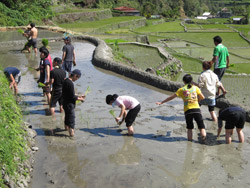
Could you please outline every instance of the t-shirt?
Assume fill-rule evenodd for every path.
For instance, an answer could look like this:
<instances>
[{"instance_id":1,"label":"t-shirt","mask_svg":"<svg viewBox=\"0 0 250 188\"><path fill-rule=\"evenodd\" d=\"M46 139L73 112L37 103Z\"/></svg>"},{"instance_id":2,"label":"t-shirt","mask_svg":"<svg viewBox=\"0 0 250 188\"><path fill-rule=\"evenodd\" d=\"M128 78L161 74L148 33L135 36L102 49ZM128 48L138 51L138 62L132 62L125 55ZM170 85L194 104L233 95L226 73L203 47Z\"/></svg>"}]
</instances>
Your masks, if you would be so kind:
<instances>
[{"instance_id":1,"label":"t-shirt","mask_svg":"<svg viewBox=\"0 0 250 188\"><path fill-rule=\"evenodd\" d=\"M226 68L227 64L227 56L229 56L229 54L227 48L222 44L218 44L214 49L213 57L214 56L218 56L218 58L214 65L215 70L216 69L221 68Z\"/></svg>"},{"instance_id":2,"label":"t-shirt","mask_svg":"<svg viewBox=\"0 0 250 188\"><path fill-rule=\"evenodd\" d=\"M4 69L4 74L8 77L10 77L11 73L14 78L16 78L14 77L20 73L20 70L15 67L8 67Z\"/></svg>"},{"instance_id":3,"label":"t-shirt","mask_svg":"<svg viewBox=\"0 0 250 188\"><path fill-rule=\"evenodd\" d=\"M46 59L48 59L50 63L50 71L54 70L53 69L53 64L52 59L50 55L50 53Z\"/></svg>"},{"instance_id":4,"label":"t-shirt","mask_svg":"<svg viewBox=\"0 0 250 188\"><path fill-rule=\"evenodd\" d=\"M231 116L233 112L238 111L244 112L245 114L245 112L242 108L235 106L233 107L229 107L219 111L219 117L217 117L221 120L225 120L229 119L230 121L230 116Z\"/></svg>"},{"instance_id":5,"label":"t-shirt","mask_svg":"<svg viewBox=\"0 0 250 188\"><path fill-rule=\"evenodd\" d=\"M190 89L188 89L188 85L186 85L183 87L178 89L176 93L177 96L183 99L184 105L184 112L188 111L187 110L200 108L199 104L198 103L198 95L202 93L201 92L199 88L193 85Z\"/></svg>"},{"instance_id":6,"label":"t-shirt","mask_svg":"<svg viewBox=\"0 0 250 188\"><path fill-rule=\"evenodd\" d=\"M46 67L47 65L50 66L50 63L48 59L44 59L46 60L41 60L40 63L40 68L39 66L40 70L40 77L39 81L43 83L49 82L49 80L45 80L46 71Z\"/></svg>"},{"instance_id":7,"label":"t-shirt","mask_svg":"<svg viewBox=\"0 0 250 188\"><path fill-rule=\"evenodd\" d=\"M65 52L66 52L64 61L73 61L73 58L74 46L70 44L66 44L65 46L64 44L62 51Z\"/></svg>"},{"instance_id":8,"label":"t-shirt","mask_svg":"<svg viewBox=\"0 0 250 188\"><path fill-rule=\"evenodd\" d=\"M120 106L122 103L125 107L127 111L128 110L135 108L139 103L138 100L133 97L129 96L120 96L114 101L114 105Z\"/></svg>"},{"instance_id":9,"label":"t-shirt","mask_svg":"<svg viewBox=\"0 0 250 188\"><path fill-rule=\"evenodd\" d=\"M65 78L66 78L66 74L64 70L60 68L55 68L51 71L50 75L50 79L54 79L53 86L53 90L61 90L62 88L63 83Z\"/></svg>"},{"instance_id":10,"label":"t-shirt","mask_svg":"<svg viewBox=\"0 0 250 188\"><path fill-rule=\"evenodd\" d=\"M75 103L78 97L75 94L73 81L68 78L65 80L64 80L62 88L62 95L63 101L63 105L67 105L67 104L71 103L75 105Z\"/></svg>"},{"instance_id":11,"label":"t-shirt","mask_svg":"<svg viewBox=\"0 0 250 188\"><path fill-rule=\"evenodd\" d=\"M206 98L210 99L214 99L216 95L216 87L220 87L221 86L221 82L219 80L217 75L211 70L207 70L202 72L198 79L198 84L201 89L201 91L205 97Z\"/></svg>"}]
</instances>

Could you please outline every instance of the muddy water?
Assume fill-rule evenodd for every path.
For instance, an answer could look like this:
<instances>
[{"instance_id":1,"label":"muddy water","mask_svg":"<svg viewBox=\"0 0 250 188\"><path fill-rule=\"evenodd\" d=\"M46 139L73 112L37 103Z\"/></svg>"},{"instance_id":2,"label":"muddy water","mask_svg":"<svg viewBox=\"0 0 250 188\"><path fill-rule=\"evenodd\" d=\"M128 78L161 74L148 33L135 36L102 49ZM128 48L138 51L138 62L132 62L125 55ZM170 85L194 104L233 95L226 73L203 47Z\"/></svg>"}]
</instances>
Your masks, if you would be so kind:
<instances>
[{"instance_id":1,"label":"muddy water","mask_svg":"<svg viewBox=\"0 0 250 188\"><path fill-rule=\"evenodd\" d=\"M91 63L91 59L94 48L92 44L81 42L73 42L76 49L77 68L81 69L84 74L75 84L78 93L83 93L89 85L92 91L87 97L86 102L76 106L76 134L74 139L69 138L67 133L63 128L63 121L64 115L57 112L55 117L46 116L47 106L36 83L37 73L27 67L38 66L38 58L33 54L23 54L18 51L23 46L16 46L11 49L1 50L0 57L2 66L16 66L20 68L23 74L19 89L23 99L24 120L29 122L37 132L37 143L39 150L36 154L33 177L30 187L35 188L56 188L61 187L70 188L79 187L83 188L104 187L112 188L123 187L159 187L250 187L249 177L250 169L249 159L250 151L250 145L249 124L244 128L246 141L243 145L238 143L236 133L233 136L234 141L232 145L225 145L223 136L216 141L216 127L212 122L205 119L205 123L208 129L208 140L206 145L198 143L198 131L194 129L194 142L187 142L182 102L179 98L159 107L155 105L156 101L164 99L169 93L154 88L109 72L95 68ZM105 104L105 95L112 93L135 96L141 103L142 107L140 115L136 120L134 137L126 137L126 128L123 124L119 129L109 112L111 107ZM50 44L52 57L61 56L62 42ZM205 106L202 110L206 119L210 117ZM115 113L119 114L119 109L115 108Z\"/></svg>"}]
</instances>

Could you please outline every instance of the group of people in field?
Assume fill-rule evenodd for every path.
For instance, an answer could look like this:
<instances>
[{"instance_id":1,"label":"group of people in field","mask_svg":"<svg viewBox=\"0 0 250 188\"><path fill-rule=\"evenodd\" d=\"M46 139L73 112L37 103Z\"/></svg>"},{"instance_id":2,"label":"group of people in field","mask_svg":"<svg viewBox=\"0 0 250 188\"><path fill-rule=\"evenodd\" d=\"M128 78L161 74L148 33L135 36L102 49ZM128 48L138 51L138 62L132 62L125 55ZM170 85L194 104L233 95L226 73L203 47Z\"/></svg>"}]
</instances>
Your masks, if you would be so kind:
<instances>
[{"instance_id":1,"label":"group of people in field","mask_svg":"<svg viewBox=\"0 0 250 188\"><path fill-rule=\"evenodd\" d=\"M161 105L177 97L182 98L184 105L184 110L187 132L187 138L190 142L193 139L194 119L197 124L202 140L206 140L206 131L200 107L202 105L207 105L212 119L216 123L218 123L218 128L217 137L219 137L223 126L223 121L225 121L225 135L226 143L231 144L233 131L236 126L239 142L244 143L244 135L242 131L246 118L246 113L241 107L233 106L221 109L218 118L215 112L216 99L220 94L221 90L224 97L227 93L221 81L226 69L229 67L229 54L227 48L222 44L222 40L220 36L216 36L213 38L215 46L212 61L203 61L202 66L203 71L200 75L196 83L190 74L186 74L183 78L184 86L178 89L175 93L164 100L156 103L157 105ZM62 58L57 57L52 60L46 47L39 48L40 56L40 66L35 70L40 71L40 77L37 83L42 83L43 93L47 97L47 101L50 107L51 116L55 114L55 108L57 103L59 103L59 110L65 113L65 130L68 130L70 136L74 136L75 118L75 106L77 100L84 102L86 97L85 95L79 96L75 94L74 82L81 77L81 72L78 68L72 71L72 65L76 66L75 57L75 52L74 47L71 43L71 39L68 35L63 39L65 44L62 50ZM120 125L125 121L129 137L134 134L133 124L141 108L139 101L135 97L124 95L120 96L116 94L106 96L106 103L114 107L117 106L121 109L119 116L115 117L115 121ZM14 89L16 95L18 92L17 85L20 81L22 72L15 67L6 67L4 72L10 82L10 88ZM36 40L38 32L34 24L30 24L31 32L25 37L30 37L27 47L33 46L35 53L37 52L37 42ZM210 69L214 65L214 72Z\"/></svg>"}]
</instances>

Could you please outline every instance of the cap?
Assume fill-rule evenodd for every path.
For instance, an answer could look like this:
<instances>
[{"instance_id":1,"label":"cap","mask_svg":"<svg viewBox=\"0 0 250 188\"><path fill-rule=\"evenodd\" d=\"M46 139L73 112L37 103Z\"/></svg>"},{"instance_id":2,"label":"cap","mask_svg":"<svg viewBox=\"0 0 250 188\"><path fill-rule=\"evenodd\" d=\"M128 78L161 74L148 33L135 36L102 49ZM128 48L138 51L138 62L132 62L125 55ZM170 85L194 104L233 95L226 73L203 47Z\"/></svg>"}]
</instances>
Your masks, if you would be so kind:
<instances>
[{"instance_id":1,"label":"cap","mask_svg":"<svg viewBox=\"0 0 250 188\"><path fill-rule=\"evenodd\" d=\"M67 40L68 41L72 39L68 36L66 36L62 38L64 39L62 40Z\"/></svg>"},{"instance_id":2,"label":"cap","mask_svg":"<svg viewBox=\"0 0 250 188\"><path fill-rule=\"evenodd\" d=\"M72 75L77 75L80 79L81 75L81 71L78 69L76 69L72 71L71 74Z\"/></svg>"}]
</instances>

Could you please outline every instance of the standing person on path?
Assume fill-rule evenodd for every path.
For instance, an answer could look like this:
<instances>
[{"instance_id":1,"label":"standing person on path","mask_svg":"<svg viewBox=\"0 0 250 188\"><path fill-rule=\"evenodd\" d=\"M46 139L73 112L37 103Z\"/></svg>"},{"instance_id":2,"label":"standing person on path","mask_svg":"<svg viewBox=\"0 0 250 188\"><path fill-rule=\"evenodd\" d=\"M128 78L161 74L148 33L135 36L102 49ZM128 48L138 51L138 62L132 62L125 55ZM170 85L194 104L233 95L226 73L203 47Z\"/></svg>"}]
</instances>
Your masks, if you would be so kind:
<instances>
[{"instance_id":1,"label":"standing person on path","mask_svg":"<svg viewBox=\"0 0 250 188\"><path fill-rule=\"evenodd\" d=\"M186 122L186 128L188 129L187 134L188 141L192 141L192 129L194 128L193 119L195 120L199 128L202 140L205 140L206 136L205 126L203 120L202 115L200 110L199 101L204 99L203 95L198 87L191 84L192 82L192 77L189 73L183 76L183 81L185 85L184 87L178 89L177 92L164 100L160 102L156 102L157 105L160 105L166 102L170 101L175 98L178 97L182 98L184 103L184 110Z\"/></svg>"},{"instance_id":2,"label":"standing person on path","mask_svg":"<svg viewBox=\"0 0 250 188\"><path fill-rule=\"evenodd\" d=\"M28 47L28 51L30 54L30 47L32 46L34 50L34 51L37 55L37 40L38 32L37 28L36 28L34 23L30 23L30 27L31 27L30 31L27 35L29 36L27 36L29 39L27 46Z\"/></svg>"},{"instance_id":3,"label":"standing person on path","mask_svg":"<svg viewBox=\"0 0 250 188\"><path fill-rule=\"evenodd\" d=\"M40 65L38 69L35 70L40 70L40 77L38 81L38 83L40 82L46 85L43 88L43 92L47 98L47 101L49 105L50 103L50 97L51 97L50 93L51 89L49 84L50 80L50 75L51 65L48 59L49 51L44 47L43 47L39 49L40 53Z\"/></svg>"},{"instance_id":4,"label":"standing person on path","mask_svg":"<svg viewBox=\"0 0 250 188\"><path fill-rule=\"evenodd\" d=\"M12 89L14 89L14 94L16 95L18 94L18 90L17 86L19 83L21 79L21 71L15 67L7 67L4 69L4 73L7 78L9 81L9 87Z\"/></svg>"},{"instance_id":5,"label":"standing person on path","mask_svg":"<svg viewBox=\"0 0 250 188\"><path fill-rule=\"evenodd\" d=\"M227 47L225 47L222 43L222 38L220 36L216 36L213 38L215 46L213 54L213 59L211 60L211 64L214 64L214 72L218 77L220 82L226 70L229 66L229 55ZM220 87L218 90L218 96L220 92Z\"/></svg>"},{"instance_id":6,"label":"standing person on path","mask_svg":"<svg viewBox=\"0 0 250 188\"><path fill-rule=\"evenodd\" d=\"M203 69L203 71L199 77L198 80L198 86L201 90L201 91L205 98L198 103L201 105L208 105L208 109L210 113L211 117L214 122L217 122L217 117L214 110L216 103L216 88L219 88L219 86L222 90L224 95L227 93L222 84L219 80L218 77L214 72L210 70L211 66L210 62L206 61L204 61L202 65Z\"/></svg>"},{"instance_id":7,"label":"standing person on path","mask_svg":"<svg viewBox=\"0 0 250 188\"><path fill-rule=\"evenodd\" d=\"M226 122L225 127L226 133L225 137L226 141L227 144L231 144L232 139L231 137L233 133L233 130L236 126L236 130L238 135L239 142L242 143L244 142L244 135L242 130L244 127L244 126L246 119L246 113L242 108L238 107L228 107L224 109L222 109L219 111L218 124L218 130L217 137L219 137L222 129L223 123L222 121L225 120Z\"/></svg>"},{"instance_id":8,"label":"standing person on path","mask_svg":"<svg viewBox=\"0 0 250 188\"><path fill-rule=\"evenodd\" d=\"M50 84L52 84L52 91L50 105L50 109L51 115L54 115L55 111L56 103L58 102L59 104L60 112L63 112L62 101L62 86L64 81L66 77L66 73L65 72L62 68L62 61L59 57L55 57L53 61L53 65L54 69L51 71L50 78Z\"/></svg>"},{"instance_id":9,"label":"standing person on path","mask_svg":"<svg viewBox=\"0 0 250 188\"><path fill-rule=\"evenodd\" d=\"M125 119L127 130L128 128L128 134L129 136L133 136L134 132L134 129L132 125L136 118L141 108L140 104L136 98L129 96L119 96L116 94L112 95L107 95L106 98L106 102L108 105L117 106L121 108L121 110L119 116L115 118L116 122L120 125L122 124ZM126 110L129 110L127 113Z\"/></svg>"},{"instance_id":10,"label":"standing person on path","mask_svg":"<svg viewBox=\"0 0 250 188\"><path fill-rule=\"evenodd\" d=\"M81 77L81 71L78 69L74 69L70 74L69 78L65 79L63 83L62 89L63 107L65 114L65 122L64 120L65 126L65 130L69 130L69 134L72 138L74 136L75 118L75 110L76 100L79 100L83 102L85 100L85 96L79 96L75 95L74 85L73 83Z\"/></svg>"},{"instance_id":11,"label":"standing person on path","mask_svg":"<svg viewBox=\"0 0 250 188\"><path fill-rule=\"evenodd\" d=\"M72 68L72 63L75 67L76 66L75 57L75 52L74 47L71 43L71 39L68 35L67 37L63 37L65 38L63 39L65 44L63 47L62 52L63 50L62 60L63 64L63 68L66 72L70 73Z\"/></svg>"}]
</instances>

